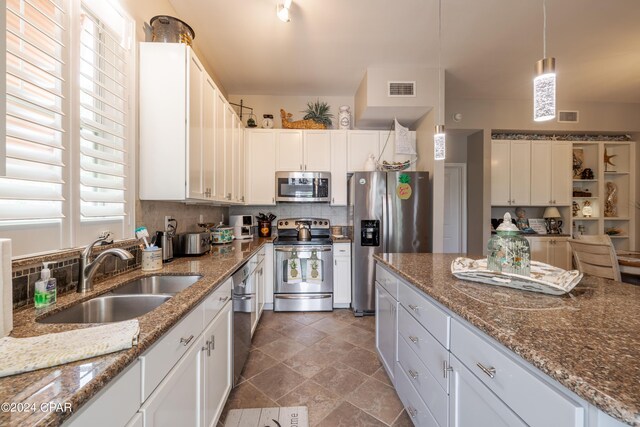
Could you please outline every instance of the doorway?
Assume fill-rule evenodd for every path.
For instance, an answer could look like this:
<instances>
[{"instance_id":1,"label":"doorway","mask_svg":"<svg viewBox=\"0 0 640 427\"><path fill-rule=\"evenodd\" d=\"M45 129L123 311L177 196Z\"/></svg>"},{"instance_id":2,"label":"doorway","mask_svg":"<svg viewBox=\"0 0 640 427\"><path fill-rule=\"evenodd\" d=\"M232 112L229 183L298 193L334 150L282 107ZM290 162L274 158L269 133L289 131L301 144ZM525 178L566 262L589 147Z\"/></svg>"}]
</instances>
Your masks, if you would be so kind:
<instances>
[{"instance_id":1,"label":"doorway","mask_svg":"<svg viewBox=\"0 0 640 427\"><path fill-rule=\"evenodd\" d=\"M462 163L445 163L444 186L444 226L443 235L444 241L443 252L448 253L466 253L467 249L467 176L466 164Z\"/></svg>"}]
</instances>

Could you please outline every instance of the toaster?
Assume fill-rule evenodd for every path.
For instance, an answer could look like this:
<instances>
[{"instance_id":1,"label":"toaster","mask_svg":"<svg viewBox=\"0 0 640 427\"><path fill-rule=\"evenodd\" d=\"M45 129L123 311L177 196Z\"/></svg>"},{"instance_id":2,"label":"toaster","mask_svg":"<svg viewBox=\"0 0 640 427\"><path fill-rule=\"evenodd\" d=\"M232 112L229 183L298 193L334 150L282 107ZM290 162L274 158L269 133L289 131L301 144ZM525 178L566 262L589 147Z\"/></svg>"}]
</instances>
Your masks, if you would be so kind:
<instances>
[{"instance_id":1,"label":"toaster","mask_svg":"<svg viewBox=\"0 0 640 427\"><path fill-rule=\"evenodd\" d=\"M192 233L184 233L179 235L179 249L181 255L202 255L210 250L210 232L194 232Z\"/></svg>"}]
</instances>

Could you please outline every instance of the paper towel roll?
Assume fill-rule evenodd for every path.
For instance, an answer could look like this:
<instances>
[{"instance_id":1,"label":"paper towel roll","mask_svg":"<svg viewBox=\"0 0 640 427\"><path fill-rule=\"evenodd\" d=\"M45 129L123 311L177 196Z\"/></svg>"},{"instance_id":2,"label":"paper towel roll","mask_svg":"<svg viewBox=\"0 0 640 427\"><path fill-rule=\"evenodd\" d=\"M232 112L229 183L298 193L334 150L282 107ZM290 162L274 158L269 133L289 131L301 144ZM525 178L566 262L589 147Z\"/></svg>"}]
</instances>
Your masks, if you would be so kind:
<instances>
[{"instance_id":1,"label":"paper towel roll","mask_svg":"<svg viewBox=\"0 0 640 427\"><path fill-rule=\"evenodd\" d=\"M0 333L2 337L8 336L13 328L13 303L12 299L13 295L12 284L11 242L11 239L0 239Z\"/></svg>"}]
</instances>

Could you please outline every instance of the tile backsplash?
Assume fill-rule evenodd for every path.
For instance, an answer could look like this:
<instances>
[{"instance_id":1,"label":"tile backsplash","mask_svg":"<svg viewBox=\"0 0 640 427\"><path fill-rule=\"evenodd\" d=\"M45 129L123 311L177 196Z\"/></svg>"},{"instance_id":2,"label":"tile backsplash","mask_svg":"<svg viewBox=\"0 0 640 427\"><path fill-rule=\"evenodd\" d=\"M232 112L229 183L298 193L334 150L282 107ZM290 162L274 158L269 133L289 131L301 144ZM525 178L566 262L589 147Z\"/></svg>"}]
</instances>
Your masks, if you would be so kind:
<instances>
[{"instance_id":1,"label":"tile backsplash","mask_svg":"<svg viewBox=\"0 0 640 427\"><path fill-rule=\"evenodd\" d=\"M329 219L331 225L348 225L347 216L348 210L346 206L330 206L329 204L297 203L281 203L274 206L233 206L229 208L229 215L256 215L261 212L266 213L271 212L279 218L316 217Z\"/></svg>"},{"instance_id":2,"label":"tile backsplash","mask_svg":"<svg viewBox=\"0 0 640 427\"><path fill-rule=\"evenodd\" d=\"M18 262L14 261L14 266L12 270L13 304L14 309L26 306L33 305L33 300L35 283L40 279L43 261L49 262L49 267L51 271L51 276L57 279L57 292L59 296L69 292L75 292L79 279L79 270L80 250L75 251L62 251L58 254L54 253L43 256L36 256L28 258L22 258ZM111 245L94 248L94 255L104 249L116 246L128 250L135 258L131 260L121 260L114 256L108 256L101 264L94 279L96 283L108 277L114 276L139 267L141 260L141 246L135 239Z\"/></svg>"}]
</instances>

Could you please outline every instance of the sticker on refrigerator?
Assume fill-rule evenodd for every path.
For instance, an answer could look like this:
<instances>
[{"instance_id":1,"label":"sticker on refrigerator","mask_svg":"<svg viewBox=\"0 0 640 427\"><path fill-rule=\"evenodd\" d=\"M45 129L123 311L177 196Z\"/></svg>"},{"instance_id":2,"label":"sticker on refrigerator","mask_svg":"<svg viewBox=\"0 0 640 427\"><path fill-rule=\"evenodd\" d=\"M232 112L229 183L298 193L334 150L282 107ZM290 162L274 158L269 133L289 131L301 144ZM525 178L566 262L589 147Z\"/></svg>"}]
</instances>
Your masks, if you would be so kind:
<instances>
[{"instance_id":1,"label":"sticker on refrigerator","mask_svg":"<svg viewBox=\"0 0 640 427\"><path fill-rule=\"evenodd\" d=\"M399 182L396 188L396 193L399 198L403 200L406 200L410 198L412 194L412 189L410 184L411 180L410 176L406 174L400 174L399 178Z\"/></svg>"}]
</instances>

